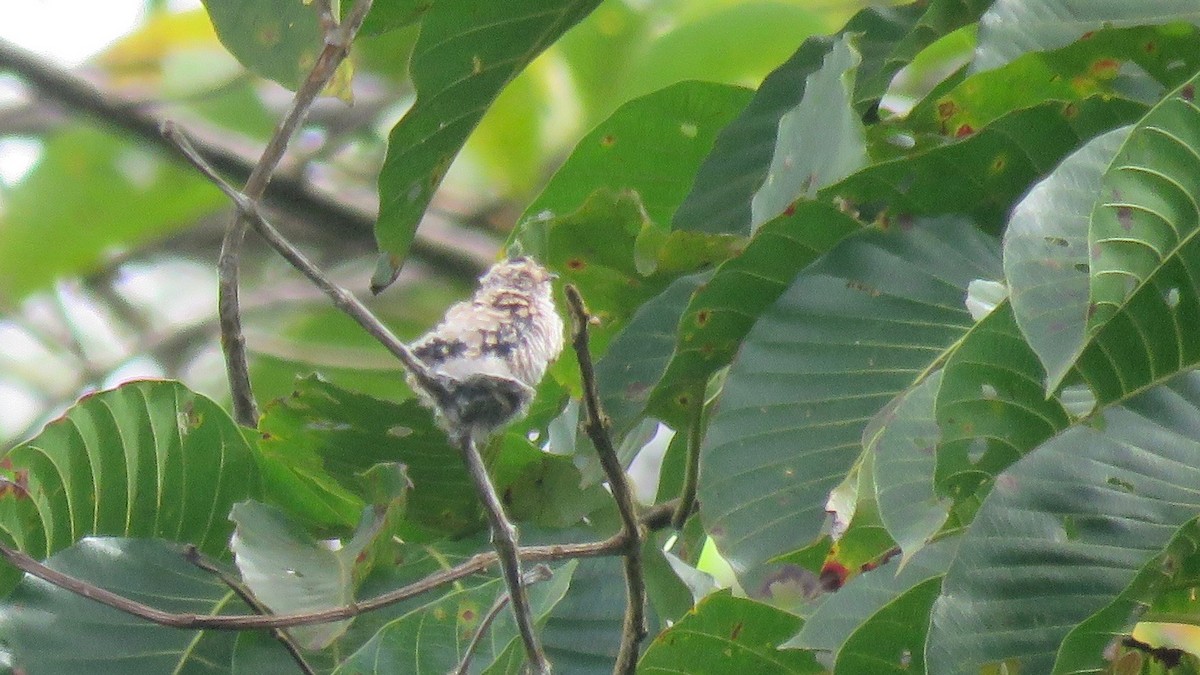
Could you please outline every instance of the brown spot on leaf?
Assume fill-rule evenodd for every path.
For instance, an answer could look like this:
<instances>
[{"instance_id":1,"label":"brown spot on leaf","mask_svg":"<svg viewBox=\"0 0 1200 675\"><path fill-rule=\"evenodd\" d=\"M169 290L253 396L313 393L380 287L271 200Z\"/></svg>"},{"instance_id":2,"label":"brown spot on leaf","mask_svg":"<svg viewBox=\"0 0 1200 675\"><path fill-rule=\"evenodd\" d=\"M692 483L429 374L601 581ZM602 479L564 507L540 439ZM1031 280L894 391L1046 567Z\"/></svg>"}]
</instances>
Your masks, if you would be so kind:
<instances>
[{"instance_id":1,"label":"brown spot on leaf","mask_svg":"<svg viewBox=\"0 0 1200 675\"><path fill-rule=\"evenodd\" d=\"M1079 109L1077 105L1072 103L1067 105L1063 107L1063 117L1066 119L1072 119L1078 116Z\"/></svg>"},{"instance_id":2,"label":"brown spot on leaf","mask_svg":"<svg viewBox=\"0 0 1200 675\"><path fill-rule=\"evenodd\" d=\"M1115 77L1121 65L1120 61L1110 58L1102 58L1093 62L1090 69L1093 74L1099 77L1106 77L1108 78Z\"/></svg>"},{"instance_id":3,"label":"brown spot on leaf","mask_svg":"<svg viewBox=\"0 0 1200 675\"><path fill-rule=\"evenodd\" d=\"M954 135L957 138L963 138L971 135L975 133L974 128L969 124L964 123L955 130Z\"/></svg>"},{"instance_id":4,"label":"brown spot on leaf","mask_svg":"<svg viewBox=\"0 0 1200 675\"><path fill-rule=\"evenodd\" d=\"M712 313L711 310L704 309L697 312L696 317L696 322L698 326L702 326L706 325L711 318Z\"/></svg>"},{"instance_id":5,"label":"brown spot on leaf","mask_svg":"<svg viewBox=\"0 0 1200 675\"><path fill-rule=\"evenodd\" d=\"M607 134L601 138L600 142L602 146L606 148L611 147L615 144L615 137L611 134Z\"/></svg>"},{"instance_id":6,"label":"brown spot on leaf","mask_svg":"<svg viewBox=\"0 0 1200 675\"><path fill-rule=\"evenodd\" d=\"M744 627L744 623L739 621L740 622L735 623L730 633L730 641L736 641L739 637Z\"/></svg>"},{"instance_id":7,"label":"brown spot on leaf","mask_svg":"<svg viewBox=\"0 0 1200 675\"><path fill-rule=\"evenodd\" d=\"M784 211L784 216L791 216L795 214L796 208L796 202L793 202L787 206Z\"/></svg>"},{"instance_id":8,"label":"brown spot on leaf","mask_svg":"<svg viewBox=\"0 0 1200 675\"><path fill-rule=\"evenodd\" d=\"M1005 169L1007 161L1005 156L1001 154L996 157L991 164L991 169L992 173L1000 173Z\"/></svg>"},{"instance_id":9,"label":"brown spot on leaf","mask_svg":"<svg viewBox=\"0 0 1200 675\"><path fill-rule=\"evenodd\" d=\"M947 119L957 112L957 105L952 101L946 100L939 103L937 107L937 115L943 120Z\"/></svg>"},{"instance_id":10,"label":"brown spot on leaf","mask_svg":"<svg viewBox=\"0 0 1200 675\"><path fill-rule=\"evenodd\" d=\"M573 258L568 260L566 264L567 268L573 271L578 271L583 269L586 267L586 263L581 259L577 258Z\"/></svg>"},{"instance_id":11,"label":"brown spot on leaf","mask_svg":"<svg viewBox=\"0 0 1200 675\"><path fill-rule=\"evenodd\" d=\"M832 592L841 588L845 583L848 577L849 572L847 568L839 562L835 561L828 561L823 566L819 576L819 580L822 588L828 592Z\"/></svg>"},{"instance_id":12,"label":"brown spot on leaf","mask_svg":"<svg viewBox=\"0 0 1200 675\"><path fill-rule=\"evenodd\" d=\"M1126 232L1131 232L1134 225L1132 213L1132 208L1125 206L1121 206L1117 208L1117 219L1122 228Z\"/></svg>"},{"instance_id":13,"label":"brown spot on leaf","mask_svg":"<svg viewBox=\"0 0 1200 675\"><path fill-rule=\"evenodd\" d=\"M1187 84L1180 90L1180 94L1183 99L1191 103L1194 99L1195 91L1195 86L1192 84Z\"/></svg>"},{"instance_id":14,"label":"brown spot on leaf","mask_svg":"<svg viewBox=\"0 0 1200 675\"><path fill-rule=\"evenodd\" d=\"M1157 50L1157 43L1153 41L1149 41L1143 45L1144 51L1150 54L1154 54Z\"/></svg>"},{"instance_id":15,"label":"brown spot on leaf","mask_svg":"<svg viewBox=\"0 0 1200 675\"><path fill-rule=\"evenodd\" d=\"M685 408L689 405L690 401L690 397L685 394L676 398L677 402L680 406Z\"/></svg>"},{"instance_id":16,"label":"brown spot on leaf","mask_svg":"<svg viewBox=\"0 0 1200 675\"><path fill-rule=\"evenodd\" d=\"M856 290L867 294L871 297L877 297L881 295L881 291L863 282L855 280L848 280L846 283L846 287L852 290Z\"/></svg>"}]
</instances>

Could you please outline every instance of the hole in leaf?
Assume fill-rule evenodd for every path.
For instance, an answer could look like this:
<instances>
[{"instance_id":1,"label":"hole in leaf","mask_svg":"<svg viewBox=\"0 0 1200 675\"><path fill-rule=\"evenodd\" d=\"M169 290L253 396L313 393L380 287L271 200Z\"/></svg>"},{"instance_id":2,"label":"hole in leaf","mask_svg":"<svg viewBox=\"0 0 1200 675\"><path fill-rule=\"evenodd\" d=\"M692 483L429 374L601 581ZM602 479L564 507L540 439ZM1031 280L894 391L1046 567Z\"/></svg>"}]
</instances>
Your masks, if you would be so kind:
<instances>
[{"instance_id":1,"label":"hole in leaf","mask_svg":"<svg viewBox=\"0 0 1200 675\"><path fill-rule=\"evenodd\" d=\"M986 452L988 447L988 441L980 436L972 440L969 444L967 450L969 460L972 464L976 464L982 459Z\"/></svg>"},{"instance_id":2,"label":"hole in leaf","mask_svg":"<svg viewBox=\"0 0 1200 675\"><path fill-rule=\"evenodd\" d=\"M1167 291L1167 292L1164 296L1164 300L1169 309L1174 309L1179 305L1181 296L1180 289L1173 287Z\"/></svg>"}]
</instances>

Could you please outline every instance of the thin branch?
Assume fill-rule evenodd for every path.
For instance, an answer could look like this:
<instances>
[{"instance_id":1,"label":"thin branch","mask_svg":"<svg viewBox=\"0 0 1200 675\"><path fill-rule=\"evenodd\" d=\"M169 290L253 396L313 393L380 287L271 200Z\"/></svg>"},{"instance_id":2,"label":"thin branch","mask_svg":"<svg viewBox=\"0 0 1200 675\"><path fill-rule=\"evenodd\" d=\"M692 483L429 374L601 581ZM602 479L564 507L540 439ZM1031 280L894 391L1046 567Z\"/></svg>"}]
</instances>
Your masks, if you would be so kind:
<instances>
[{"instance_id":1,"label":"thin branch","mask_svg":"<svg viewBox=\"0 0 1200 675\"><path fill-rule=\"evenodd\" d=\"M249 225L245 209L240 209L227 226L218 260L218 313L221 329L221 343L224 353L235 418L243 426L257 427L258 411L251 387L247 354L241 324L239 285L241 247ZM371 6L371 0L356 0L344 22L331 28L326 35L326 43L305 81L296 93L291 107L278 126L240 193L257 203L263 196L275 169L318 95L325 89L348 52L350 44Z\"/></svg>"},{"instance_id":2,"label":"thin branch","mask_svg":"<svg viewBox=\"0 0 1200 675\"><path fill-rule=\"evenodd\" d=\"M631 675L635 673L640 644L648 632L645 615L646 593L642 556L643 532L637 518L636 505L632 491L611 439L609 418L604 414L599 398L594 367L590 354L589 341L589 326L592 319L577 288L567 284L565 291L574 326L572 342L580 367L586 420L584 428L597 451L602 467L605 472L622 521L622 531L627 547L623 553L627 596L620 648L613 673Z\"/></svg>"},{"instance_id":3,"label":"thin branch","mask_svg":"<svg viewBox=\"0 0 1200 675\"><path fill-rule=\"evenodd\" d=\"M486 467L477 447L473 433L463 433L457 440L464 463L481 500L491 528L492 543L499 560L503 578L507 586L513 613L525 650L528 663L534 673L541 675L551 673L551 668L534 629L532 612L522 580L517 529L505 514L502 503L487 473Z\"/></svg>"},{"instance_id":4,"label":"thin branch","mask_svg":"<svg viewBox=\"0 0 1200 675\"><path fill-rule=\"evenodd\" d=\"M690 416L685 461L686 459L684 479L680 494L679 507L673 518L673 524L676 529L682 529L688 518L695 509L699 472L700 445L703 438L704 424L704 386L700 384L691 394Z\"/></svg>"},{"instance_id":5,"label":"thin branch","mask_svg":"<svg viewBox=\"0 0 1200 675\"><path fill-rule=\"evenodd\" d=\"M79 74L0 38L0 71L11 71L41 96L75 113L81 113L102 124L169 151L173 150L158 133L163 118L140 106L120 99L98 88ZM351 198L335 186L316 184L301 176L286 174L273 177L264 197L268 205L293 217L320 223L326 228L365 233L372 231L378 206L373 200ZM446 270L474 278L491 264L491 252L496 246L479 240L483 237L478 231L453 226L439 219L426 219L413 243L412 254ZM253 158L262 154L245 144L229 140L229 131L213 128L198 136L196 143L199 153L222 174L244 182L254 166ZM35 114L38 119L45 119L49 113L38 109ZM462 246L464 239L474 242L471 246Z\"/></svg>"},{"instance_id":6,"label":"thin branch","mask_svg":"<svg viewBox=\"0 0 1200 675\"><path fill-rule=\"evenodd\" d=\"M167 612L117 594L53 569L0 541L0 556L16 568L60 588L153 623L174 628L200 630L240 630L282 628L340 621L396 604L444 585L484 571L498 562L498 554L494 551L476 554L464 562L432 574L407 586L346 606L303 613L272 615L203 615ZM618 555L626 548L624 536L617 535L598 542L521 547L517 553L521 560L532 562L547 562Z\"/></svg>"},{"instance_id":7,"label":"thin branch","mask_svg":"<svg viewBox=\"0 0 1200 675\"><path fill-rule=\"evenodd\" d=\"M505 590L497 599L493 605L482 618L480 624L464 651L458 666L454 671L454 675L465 675L469 672L469 668L475 652L494 621L510 600L510 594ZM547 566L540 564L522 574L522 581L524 586L528 586L538 582L548 580L553 575Z\"/></svg>"},{"instance_id":8,"label":"thin branch","mask_svg":"<svg viewBox=\"0 0 1200 675\"><path fill-rule=\"evenodd\" d=\"M193 545L188 544L184 549L184 557L195 566L214 575L228 587L247 605L260 615L269 615L273 613L253 593L249 588L210 561ZM281 644L305 675L315 675L316 671L307 663L302 654L299 647L285 630L278 628L272 628L271 632L274 638Z\"/></svg>"},{"instance_id":9,"label":"thin branch","mask_svg":"<svg viewBox=\"0 0 1200 675\"><path fill-rule=\"evenodd\" d=\"M334 283L314 264L265 219L256 203L224 180L204 159L196 150L188 138L177 125L169 120L163 123L161 133L204 175L229 197L239 212L263 239L332 300L334 305L353 319L369 334L392 353L420 384L436 396L450 396L443 381L380 321L375 315L352 294Z\"/></svg>"}]
</instances>

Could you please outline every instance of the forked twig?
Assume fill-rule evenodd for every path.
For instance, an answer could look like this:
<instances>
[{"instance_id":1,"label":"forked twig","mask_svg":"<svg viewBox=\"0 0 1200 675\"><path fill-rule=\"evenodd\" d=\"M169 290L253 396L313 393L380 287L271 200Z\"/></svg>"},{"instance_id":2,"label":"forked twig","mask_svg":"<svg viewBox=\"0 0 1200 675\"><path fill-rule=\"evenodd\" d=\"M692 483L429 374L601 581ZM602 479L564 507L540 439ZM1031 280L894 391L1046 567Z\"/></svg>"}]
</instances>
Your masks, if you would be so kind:
<instances>
[{"instance_id":1,"label":"forked twig","mask_svg":"<svg viewBox=\"0 0 1200 675\"><path fill-rule=\"evenodd\" d=\"M262 198L273 173L316 98L325 88L348 53L350 45L371 6L371 0L356 0L342 23L328 27L323 48L304 82L297 92L284 119L280 122L240 193L255 204ZM218 261L218 315L221 332L221 340L232 397L235 418L242 426L257 426L258 410L251 389L244 335L242 331L239 292L240 255L245 234L248 227L247 210L240 207L225 230Z\"/></svg>"}]
</instances>

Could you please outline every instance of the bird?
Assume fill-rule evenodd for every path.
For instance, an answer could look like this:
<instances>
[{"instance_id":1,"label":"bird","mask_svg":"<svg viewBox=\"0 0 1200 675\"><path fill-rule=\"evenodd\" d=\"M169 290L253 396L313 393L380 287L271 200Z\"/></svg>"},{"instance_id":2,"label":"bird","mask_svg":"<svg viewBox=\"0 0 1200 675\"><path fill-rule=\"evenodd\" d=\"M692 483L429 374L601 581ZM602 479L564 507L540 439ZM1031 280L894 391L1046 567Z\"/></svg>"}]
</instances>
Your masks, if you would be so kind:
<instances>
[{"instance_id":1,"label":"bird","mask_svg":"<svg viewBox=\"0 0 1200 675\"><path fill-rule=\"evenodd\" d=\"M558 357L564 346L563 322L555 307L552 288L554 275L530 257L517 256L498 262L483 275L472 298L452 305L434 328L411 344L411 352L436 374L445 392L431 392L409 373L407 380L423 404L432 409L441 427L455 438L467 435L479 441L524 414L550 364Z\"/></svg>"}]
</instances>

